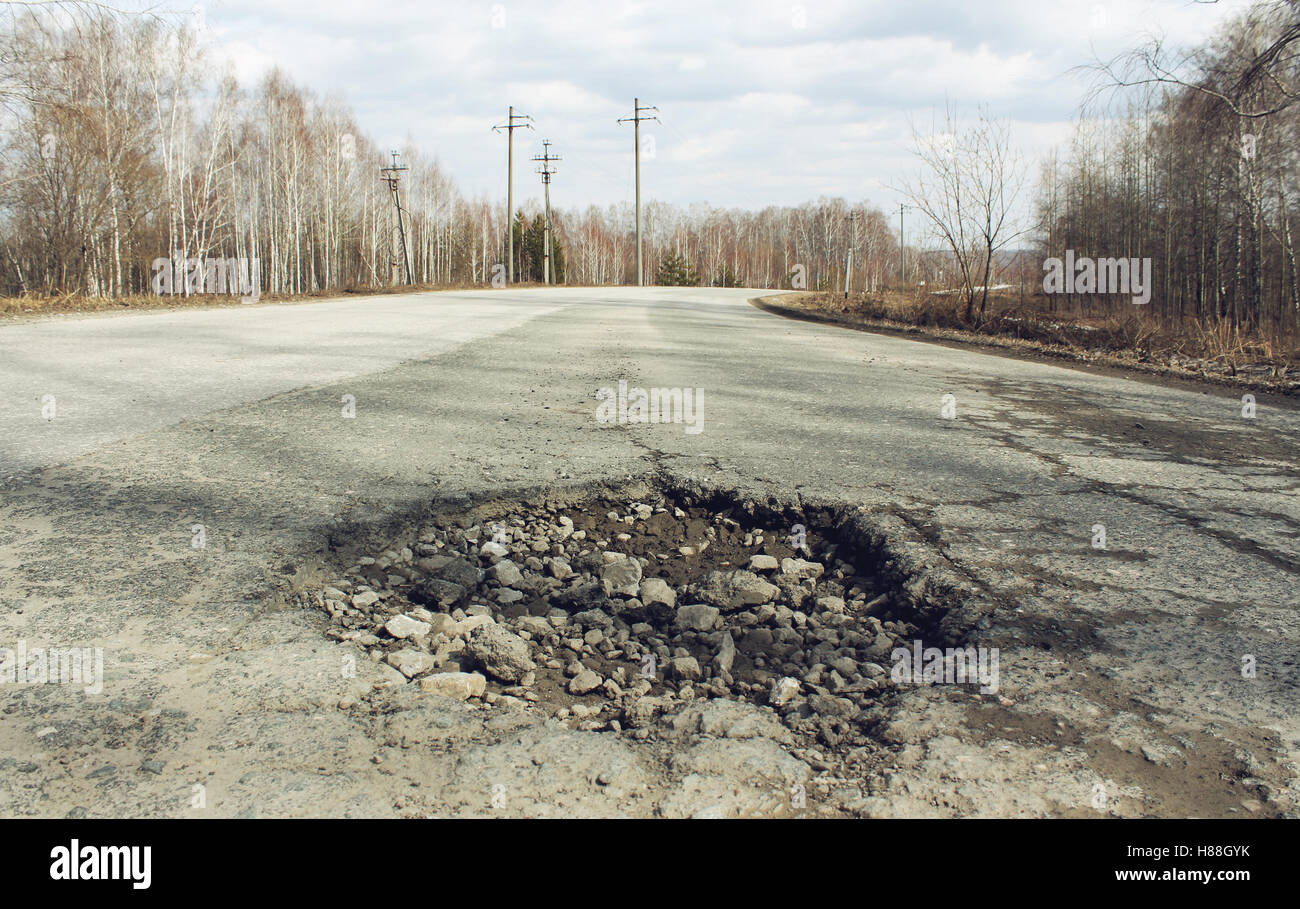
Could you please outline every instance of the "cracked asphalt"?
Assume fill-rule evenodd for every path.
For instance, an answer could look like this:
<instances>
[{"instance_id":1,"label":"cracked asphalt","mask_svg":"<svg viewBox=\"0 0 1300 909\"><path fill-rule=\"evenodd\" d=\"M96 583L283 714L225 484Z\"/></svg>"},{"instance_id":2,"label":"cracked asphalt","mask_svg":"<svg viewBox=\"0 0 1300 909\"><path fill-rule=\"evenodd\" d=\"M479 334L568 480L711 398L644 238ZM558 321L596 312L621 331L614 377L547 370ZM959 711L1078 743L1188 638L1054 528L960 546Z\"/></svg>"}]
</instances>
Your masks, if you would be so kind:
<instances>
[{"instance_id":1,"label":"cracked asphalt","mask_svg":"<svg viewBox=\"0 0 1300 909\"><path fill-rule=\"evenodd\" d=\"M790 501L843 503L858 510L919 575L940 573L968 591L979 640L1001 648L1001 690L991 697L943 685L903 690L892 700L869 781L810 770L809 813L865 816L1277 816L1297 813L1299 735L1300 416L1293 403L1260 398L1253 418L1226 388L1177 388L781 318L749 305L759 290L613 288L461 292L0 323L0 647L103 647L104 691L90 694L73 685L0 682L0 816L350 816L522 814L653 815L708 813L707 798L653 749L610 732L580 732L519 710L485 710L405 691L358 703L377 679L362 650L325 639L322 619L295 604L293 590L327 576L335 556L447 502L472 503L541 494L564 496L659 479ZM594 392L623 378L632 386L704 388L704 431L694 436L679 425L599 425ZM736 791L755 786L744 764L715 769ZM494 809L490 789L499 778L526 795ZM355 678L338 671L347 655L360 658Z\"/></svg>"}]
</instances>

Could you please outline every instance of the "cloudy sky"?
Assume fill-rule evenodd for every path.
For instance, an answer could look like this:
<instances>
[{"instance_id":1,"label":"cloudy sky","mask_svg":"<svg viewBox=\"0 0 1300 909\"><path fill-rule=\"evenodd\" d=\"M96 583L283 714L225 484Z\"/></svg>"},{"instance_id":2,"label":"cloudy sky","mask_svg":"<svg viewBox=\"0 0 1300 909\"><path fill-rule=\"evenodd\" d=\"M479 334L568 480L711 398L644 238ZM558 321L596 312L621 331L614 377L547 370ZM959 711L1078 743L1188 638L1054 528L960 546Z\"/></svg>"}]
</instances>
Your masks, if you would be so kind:
<instances>
[{"instance_id":1,"label":"cloudy sky","mask_svg":"<svg viewBox=\"0 0 1300 909\"><path fill-rule=\"evenodd\" d=\"M647 3L622 0L371 0L207 0L194 8L208 42L248 86L275 64L318 93L346 97L366 132L385 146L410 140L437 156L467 195L505 195L505 138L490 131L512 105L535 118L536 132L516 132L516 197L541 194L529 158L548 137L563 160L552 187L554 203L566 207L629 201L633 196L632 129L615 121L630 115L634 96L659 108L660 123L643 124L643 147L653 145L653 156L643 160L643 194L664 201L758 208L830 195L890 207L898 198L890 188L912 167L909 121L925 127L947 101L968 113L981 104L1013 123L1017 141L1030 160L1068 135L1083 86L1071 67L1114 54L1155 33L1178 45L1197 42L1245 1L1149 0L784 0L656 0Z\"/></svg>"}]
</instances>

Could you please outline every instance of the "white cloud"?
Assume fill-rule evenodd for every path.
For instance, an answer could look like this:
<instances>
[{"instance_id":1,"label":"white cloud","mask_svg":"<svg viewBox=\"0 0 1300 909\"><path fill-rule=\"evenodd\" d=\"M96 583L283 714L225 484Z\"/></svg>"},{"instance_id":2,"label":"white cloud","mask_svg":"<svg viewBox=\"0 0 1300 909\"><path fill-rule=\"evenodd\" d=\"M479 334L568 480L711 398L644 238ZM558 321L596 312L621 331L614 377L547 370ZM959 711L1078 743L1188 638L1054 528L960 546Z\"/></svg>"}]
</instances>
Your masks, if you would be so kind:
<instances>
[{"instance_id":1,"label":"white cloud","mask_svg":"<svg viewBox=\"0 0 1300 909\"><path fill-rule=\"evenodd\" d=\"M1067 136L1082 87L1070 68L1115 53L1157 31L1174 43L1200 41L1245 0L1203 5L1182 0L835 0L702 2L698 0L557 0L547 4L517 0L386 0L381 5L344 0L211 0L204 9L209 38L247 86L276 64L319 95L338 93L351 103L361 126L382 146L398 146L410 136L429 156L437 156L467 195L504 193L504 138L490 131L512 103L533 116L538 131L515 136L526 143L549 137L564 160L553 189L558 205L623 202L631 197L631 129L614 121L630 115L633 96L659 107L663 123L645 126L660 150L646 174L646 193L666 201L753 206L794 203L820 195L867 196L883 206L895 202L886 188L910 166L908 119L928 123L931 112L951 102L965 109L986 102L995 116L1010 117L1026 155L1037 155ZM517 164L516 191L536 192L524 166Z\"/></svg>"}]
</instances>

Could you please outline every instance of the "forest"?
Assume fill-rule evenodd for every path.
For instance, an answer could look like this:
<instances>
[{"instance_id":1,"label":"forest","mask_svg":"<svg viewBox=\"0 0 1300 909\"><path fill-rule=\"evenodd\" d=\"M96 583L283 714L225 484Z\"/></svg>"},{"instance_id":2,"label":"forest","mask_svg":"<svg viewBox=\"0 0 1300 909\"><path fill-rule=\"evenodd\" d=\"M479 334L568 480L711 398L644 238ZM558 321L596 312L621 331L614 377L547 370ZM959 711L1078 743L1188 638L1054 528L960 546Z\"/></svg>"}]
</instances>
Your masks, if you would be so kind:
<instances>
[{"instance_id":1,"label":"forest","mask_svg":"<svg viewBox=\"0 0 1300 909\"><path fill-rule=\"evenodd\" d=\"M1201 47L1175 50L1150 40L1114 60L1093 62L1074 137L1039 163L1022 205L1025 223L1012 224L1010 201L1034 168L1010 154L1009 125L984 116L955 142L937 155L933 136L916 136L919 181L902 189L913 202L906 247L900 248L897 219L869 202L822 197L799 206L734 209L646 201L643 210L647 280L667 283L843 291L850 254L852 291L874 295L890 288L954 289L968 300L963 317L978 325L991 287L1015 282L1032 305L1086 316L1131 310L1131 299L1115 296L1043 297L1041 262L1060 256L1150 258L1154 264L1149 314L1163 322L1224 325L1236 330L1294 334L1300 314L1295 248L1300 11L1297 0L1260 0ZM320 97L276 69L249 87L222 73L186 22L83 6L66 11L6 6L0 65L0 295L118 297L148 294L158 260L254 260L260 265L261 291L271 294L307 294L389 287L405 280L393 202L380 170L394 159L365 135L344 98ZM431 150L407 145L398 152L407 256L414 284L431 287L488 285L506 254L504 201L463 195ZM634 210L630 201L578 210L558 207L553 216L557 279L573 285L635 284ZM541 281L544 216L531 201L512 214L517 279Z\"/></svg>"}]
</instances>

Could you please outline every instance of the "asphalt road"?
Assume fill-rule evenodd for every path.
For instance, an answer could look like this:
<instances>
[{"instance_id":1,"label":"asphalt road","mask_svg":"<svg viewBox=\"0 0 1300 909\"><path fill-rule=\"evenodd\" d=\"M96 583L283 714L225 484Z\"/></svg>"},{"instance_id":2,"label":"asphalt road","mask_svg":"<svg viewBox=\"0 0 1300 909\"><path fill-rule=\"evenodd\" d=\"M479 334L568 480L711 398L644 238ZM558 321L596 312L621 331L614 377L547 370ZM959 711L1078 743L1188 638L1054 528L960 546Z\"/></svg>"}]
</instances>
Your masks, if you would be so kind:
<instances>
[{"instance_id":1,"label":"asphalt road","mask_svg":"<svg viewBox=\"0 0 1300 909\"><path fill-rule=\"evenodd\" d=\"M66 317L7 325L0 334L0 424L5 430L0 448L0 479L26 469L58 463L107 443L198 415L302 387L380 371L413 357L436 355L465 342L507 330L554 309L558 303L486 297L454 306L432 307L417 294L331 301L307 305L255 305L187 311L177 310L132 316Z\"/></svg>"},{"instance_id":2,"label":"asphalt road","mask_svg":"<svg viewBox=\"0 0 1300 909\"><path fill-rule=\"evenodd\" d=\"M574 491L659 474L763 497L826 499L861 507L899 551L961 577L994 607L979 631L1004 649L1000 694L974 698L937 687L907 693L883 736L888 787L820 804L828 812L878 815L1274 815L1297 811L1300 699L1297 575L1300 571L1300 413L1265 400L1246 418L1239 395L1223 389L1182 389L778 318L748 304L759 291L655 288L454 293L356 298L322 303L0 323L0 645L103 647L104 692L0 681L0 815L363 815L486 813L454 745L475 742L477 762L517 760L520 736L566 735L568 753L638 765L647 781L644 797L622 801L592 784L580 759L553 769L571 813L665 814L684 784L648 752L610 732L572 733L534 719L439 707L380 717L337 708L374 680L338 676L340 647L322 637L319 620L277 598L283 582L311 582L325 569L325 541L415 515L433 499L479 500L538 489ZM631 386L704 389L702 432L669 425L601 425L594 393L625 378ZM194 525L203 526L206 548L193 548ZM1091 545L1104 524L1106 548Z\"/></svg>"}]
</instances>

